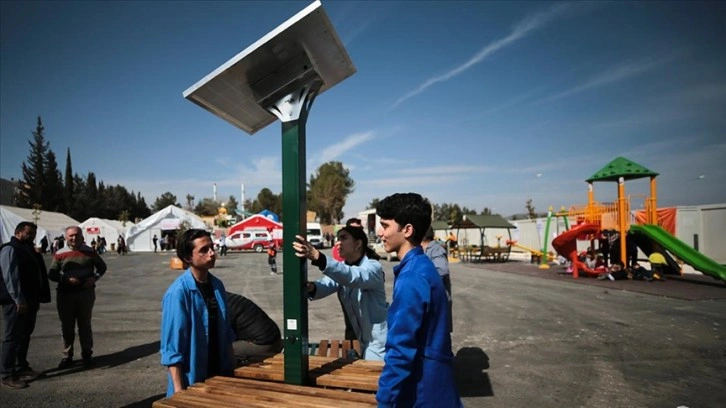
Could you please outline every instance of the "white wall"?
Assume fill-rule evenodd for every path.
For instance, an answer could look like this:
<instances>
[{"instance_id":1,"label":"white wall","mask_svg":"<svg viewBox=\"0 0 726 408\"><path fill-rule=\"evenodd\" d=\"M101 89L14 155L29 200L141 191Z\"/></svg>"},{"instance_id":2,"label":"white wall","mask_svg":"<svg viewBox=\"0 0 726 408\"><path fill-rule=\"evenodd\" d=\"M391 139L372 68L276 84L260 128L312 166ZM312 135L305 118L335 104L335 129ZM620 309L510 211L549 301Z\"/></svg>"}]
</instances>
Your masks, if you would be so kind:
<instances>
[{"instance_id":1,"label":"white wall","mask_svg":"<svg viewBox=\"0 0 726 408\"><path fill-rule=\"evenodd\" d=\"M699 250L705 255L722 264L726 264L726 203L719 206L701 206L701 220L702 232L699 236Z\"/></svg>"}]
</instances>

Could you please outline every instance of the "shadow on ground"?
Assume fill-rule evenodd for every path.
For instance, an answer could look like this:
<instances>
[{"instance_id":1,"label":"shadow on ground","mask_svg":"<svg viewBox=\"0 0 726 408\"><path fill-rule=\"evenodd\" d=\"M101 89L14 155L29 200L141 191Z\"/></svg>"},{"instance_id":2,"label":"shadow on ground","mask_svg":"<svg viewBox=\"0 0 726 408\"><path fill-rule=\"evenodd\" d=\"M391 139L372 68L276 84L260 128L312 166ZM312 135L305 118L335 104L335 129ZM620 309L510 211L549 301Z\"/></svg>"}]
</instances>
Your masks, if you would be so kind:
<instances>
[{"instance_id":1,"label":"shadow on ground","mask_svg":"<svg viewBox=\"0 0 726 408\"><path fill-rule=\"evenodd\" d=\"M494 396L488 373L484 372L489 368L489 358L485 352L479 347L464 347L459 349L454 358L453 362L456 384L461 397L473 397Z\"/></svg>"},{"instance_id":2,"label":"shadow on ground","mask_svg":"<svg viewBox=\"0 0 726 408\"><path fill-rule=\"evenodd\" d=\"M93 366L89 369L102 368L111 368L132 362L136 360L140 359L159 352L160 348L160 340L149 343L130 347L121 351L109 354L98 356L93 358ZM62 370L56 368L44 371L44 375L49 376L58 377L76 373L81 371L88 370L82 366L81 360L75 360L70 368Z\"/></svg>"},{"instance_id":3,"label":"shadow on ground","mask_svg":"<svg viewBox=\"0 0 726 408\"><path fill-rule=\"evenodd\" d=\"M147 408L152 407L153 403L165 397L167 395L163 393L145 399L140 401L135 402L127 405L122 406L121 408Z\"/></svg>"}]
</instances>

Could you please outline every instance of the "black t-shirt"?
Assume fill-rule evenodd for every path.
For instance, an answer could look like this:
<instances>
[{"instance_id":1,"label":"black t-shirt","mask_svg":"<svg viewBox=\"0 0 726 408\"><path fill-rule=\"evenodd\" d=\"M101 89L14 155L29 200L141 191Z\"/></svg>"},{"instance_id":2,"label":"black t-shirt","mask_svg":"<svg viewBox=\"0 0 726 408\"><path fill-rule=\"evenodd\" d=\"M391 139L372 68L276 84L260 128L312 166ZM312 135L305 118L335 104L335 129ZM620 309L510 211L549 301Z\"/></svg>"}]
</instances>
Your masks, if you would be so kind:
<instances>
[{"instance_id":1,"label":"black t-shirt","mask_svg":"<svg viewBox=\"0 0 726 408\"><path fill-rule=\"evenodd\" d=\"M269 345L281 338L280 330L276 323L258 306L253 302L243 296L233 293L227 292L227 308L228 320L233 326L237 340L242 340L249 341L258 345Z\"/></svg>"},{"instance_id":2,"label":"black t-shirt","mask_svg":"<svg viewBox=\"0 0 726 408\"><path fill-rule=\"evenodd\" d=\"M208 346L208 372L207 376L210 377L220 374L220 357L218 328L218 319L219 307L210 282L203 282L196 281L197 285L203 296L208 312L209 345Z\"/></svg>"}]
</instances>

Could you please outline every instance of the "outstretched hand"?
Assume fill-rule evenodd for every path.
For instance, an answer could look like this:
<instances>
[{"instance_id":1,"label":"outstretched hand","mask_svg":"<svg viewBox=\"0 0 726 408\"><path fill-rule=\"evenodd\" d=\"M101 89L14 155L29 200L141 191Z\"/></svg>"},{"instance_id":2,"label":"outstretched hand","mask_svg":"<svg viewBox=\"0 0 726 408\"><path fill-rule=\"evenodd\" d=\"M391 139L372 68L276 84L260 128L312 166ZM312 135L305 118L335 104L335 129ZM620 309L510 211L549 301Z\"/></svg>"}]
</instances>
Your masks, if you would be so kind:
<instances>
[{"instance_id":1,"label":"outstretched hand","mask_svg":"<svg viewBox=\"0 0 726 408\"><path fill-rule=\"evenodd\" d=\"M296 235L296 241L292 245L296 256L302 258L306 258L314 261L318 259L320 255L319 251L313 247L313 245L304 238L302 236Z\"/></svg>"}]
</instances>

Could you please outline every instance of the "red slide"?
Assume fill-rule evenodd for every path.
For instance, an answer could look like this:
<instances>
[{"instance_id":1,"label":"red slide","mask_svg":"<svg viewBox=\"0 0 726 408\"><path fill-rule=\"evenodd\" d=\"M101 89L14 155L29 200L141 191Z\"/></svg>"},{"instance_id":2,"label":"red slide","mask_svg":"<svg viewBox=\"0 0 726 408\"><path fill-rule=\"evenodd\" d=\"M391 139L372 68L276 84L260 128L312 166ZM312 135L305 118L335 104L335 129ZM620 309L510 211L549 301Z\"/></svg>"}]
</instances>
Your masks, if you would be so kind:
<instances>
[{"instance_id":1,"label":"red slide","mask_svg":"<svg viewBox=\"0 0 726 408\"><path fill-rule=\"evenodd\" d=\"M582 224L571 227L572 228L556 237L552 242L553 248L562 256L567 258L572 262L573 278L579 277L579 270L591 276L596 276L601 273L587 267L584 263L578 260L577 245L577 237L584 234L598 234L600 230L599 226L592 224Z\"/></svg>"}]
</instances>

